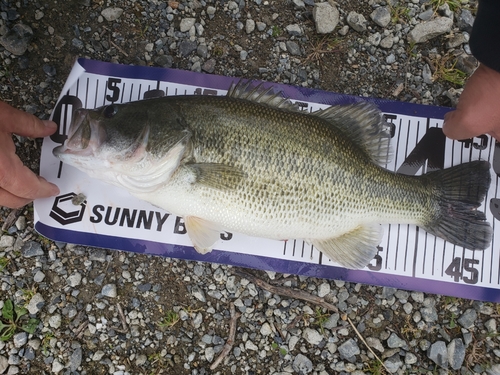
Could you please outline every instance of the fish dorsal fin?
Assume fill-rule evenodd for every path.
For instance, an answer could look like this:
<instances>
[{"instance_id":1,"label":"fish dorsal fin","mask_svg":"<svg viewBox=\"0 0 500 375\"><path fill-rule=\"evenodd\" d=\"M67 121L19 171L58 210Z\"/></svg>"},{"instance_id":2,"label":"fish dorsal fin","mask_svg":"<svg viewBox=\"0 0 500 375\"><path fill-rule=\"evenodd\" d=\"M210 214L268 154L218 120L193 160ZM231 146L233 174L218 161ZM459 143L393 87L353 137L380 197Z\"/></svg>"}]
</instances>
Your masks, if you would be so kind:
<instances>
[{"instance_id":1,"label":"fish dorsal fin","mask_svg":"<svg viewBox=\"0 0 500 375\"><path fill-rule=\"evenodd\" d=\"M291 111L300 111L300 109L297 105L293 103L287 98L283 96L282 92L275 92L273 86L266 88L264 87L264 83L260 83L254 87L251 80L241 80L238 82L232 84L228 91L227 96L233 98L247 100L277 108L285 109Z\"/></svg>"},{"instance_id":2,"label":"fish dorsal fin","mask_svg":"<svg viewBox=\"0 0 500 375\"><path fill-rule=\"evenodd\" d=\"M377 247L382 239L383 231L379 224L363 225L358 227L353 230L338 237L327 239L315 239L309 241L319 250L332 260L346 268L355 269L360 269L365 267L373 259L377 252Z\"/></svg>"},{"instance_id":3,"label":"fish dorsal fin","mask_svg":"<svg viewBox=\"0 0 500 375\"><path fill-rule=\"evenodd\" d=\"M373 161L378 164L383 165L387 164L390 160L392 153L390 145L390 131L389 124L384 120L382 115L378 108L367 102L360 102L355 104L334 106L311 113L327 121L337 128L343 131L347 137L360 146Z\"/></svg>"}]
</instances>

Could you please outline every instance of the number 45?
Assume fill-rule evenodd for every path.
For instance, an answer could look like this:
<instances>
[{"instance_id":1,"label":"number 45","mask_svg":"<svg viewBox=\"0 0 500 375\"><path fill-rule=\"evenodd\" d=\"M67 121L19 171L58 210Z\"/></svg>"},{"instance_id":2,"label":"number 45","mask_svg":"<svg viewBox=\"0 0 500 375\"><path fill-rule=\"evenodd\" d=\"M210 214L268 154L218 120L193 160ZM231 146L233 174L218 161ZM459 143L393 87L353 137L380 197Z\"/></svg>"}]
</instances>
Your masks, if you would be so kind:
<instances>
[{"instance_id":1,"label":"number 45","mask_svg":"<svg viewBox=\"0 0 500 375\"><path fill-rule=\"evenodd\" d=\"M465 283L470 284L475 284L478 282L479 270L473 267L479 264L479 260L467 258L463 258L463 268L462 265L462 257L455 257L451 263L445 271L446 274L454 278L454 282L459 282L461 278ZM470 277L464 275L465 271L470 273Z\"/></svg>"}]
</instances>

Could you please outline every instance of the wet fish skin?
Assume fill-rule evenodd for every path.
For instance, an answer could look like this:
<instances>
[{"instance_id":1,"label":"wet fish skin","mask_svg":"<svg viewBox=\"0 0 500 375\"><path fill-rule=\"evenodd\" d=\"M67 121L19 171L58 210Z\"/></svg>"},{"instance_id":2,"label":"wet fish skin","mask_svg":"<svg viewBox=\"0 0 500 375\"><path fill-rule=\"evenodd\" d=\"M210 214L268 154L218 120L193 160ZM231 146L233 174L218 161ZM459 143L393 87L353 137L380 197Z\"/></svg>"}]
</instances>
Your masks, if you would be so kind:
<instances>
[{"instance_id":1,"label":"wet fish skin","mask_svg":"<svg viewBox=\"0 0 500 375\"><path fill-rule=\"evenodd\" d=\"M94 110L81 110L76 114L67 143L53 151L61 160L83 170L92 176L124 188L136 196L184 218L188 233L198 251L209 252L223 230L276 239L304 238L341 265L351 268L363 268L373 257L382 236L381 223L415 224L455 244L473 249L485 249L491 241L491 228L482 212L475 210L481 203L490 183L489 163L480 161L421 176L409 176L392 173L379 166L387 159L390 139L379 111L368 103L334 107L311 114L298 111L289 101L260 88L237 85L226 97L204 96L180 96L152 99L124 104L115 104Z\"/></svg>"}]
</instances>

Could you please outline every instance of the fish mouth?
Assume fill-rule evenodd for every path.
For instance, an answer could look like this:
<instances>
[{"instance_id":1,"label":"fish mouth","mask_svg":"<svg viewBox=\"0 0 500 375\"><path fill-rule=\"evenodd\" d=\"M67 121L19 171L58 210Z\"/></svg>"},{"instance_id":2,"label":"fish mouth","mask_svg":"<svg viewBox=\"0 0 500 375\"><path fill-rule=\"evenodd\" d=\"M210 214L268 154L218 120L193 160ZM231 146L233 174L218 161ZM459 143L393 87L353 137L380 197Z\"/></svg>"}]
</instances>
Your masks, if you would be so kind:
<instances>
[{"instance_id":1,"label":"fish mouth","mask_svg":"<svg viewBox=\"0 0 500 375\"><path fill-rule=\"evenodd\" d=\"M65 141L64 144L53 149L53 155L62 160L65 155L92 156L94 154L105 138L105 134L101 126L98 125L97 121L93 120L90 115L90 111L83 109L78 109L73 113L73 117L68 132L68 137Z\"/></svg>"}]
</instances>

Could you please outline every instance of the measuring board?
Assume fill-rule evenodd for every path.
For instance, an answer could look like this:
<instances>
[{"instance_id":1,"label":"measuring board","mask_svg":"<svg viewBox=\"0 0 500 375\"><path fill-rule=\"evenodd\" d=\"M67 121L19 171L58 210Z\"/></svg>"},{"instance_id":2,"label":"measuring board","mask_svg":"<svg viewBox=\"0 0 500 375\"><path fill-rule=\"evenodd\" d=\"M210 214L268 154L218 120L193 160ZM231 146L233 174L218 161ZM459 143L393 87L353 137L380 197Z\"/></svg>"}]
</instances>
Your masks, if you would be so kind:
<instances>
[{"instance_id":1,"label":"measuring board","mask_svg":"<svg viewBox=\"0 0 500 375\"><path fill-rule=\"evenodd\" d=\"M79 59L74 65L53 113L53 120L59 125L58 132L43 141L40 172L43 177L59 186L61 192L59 197L35 200L35 228L40 234L57 241L191 260L212 262L279 272L393 287L480 300L500 302L500 259L498 245L494 238L500 238L500 229L496 222L500 217L500 204L497 173L500 173L500 151L493 139L486 135L463 141L452 141L443 135L441 128L446 108L351 96L287 85L268 83L300 106L304 111L311 111L337 104L347 104L364 100L374 103L392 125L392 144L394 156L386 168L400 173L416 175L477 159L488 160L492 165L492 183L481 209L495 230L492 245L484 251L472 251L448 243L413 225L385 225L383 238L375 257L364 270L351 270L340 267L303 240L278 241L246 236L236 233L223 233L211 253L204 255L197 253L191 245L182 219L132 196L124 190L93 179L69 165L65 165L52 155L52 150L66 140L73 111L79 108L94 108L113 103L120 103L167 95L225 95L230 85L239 79L235 78L168 69L120 65L84 59ZM87 198L82 202L71 202L80 193Z\"/></svg>"}]
</instances>

